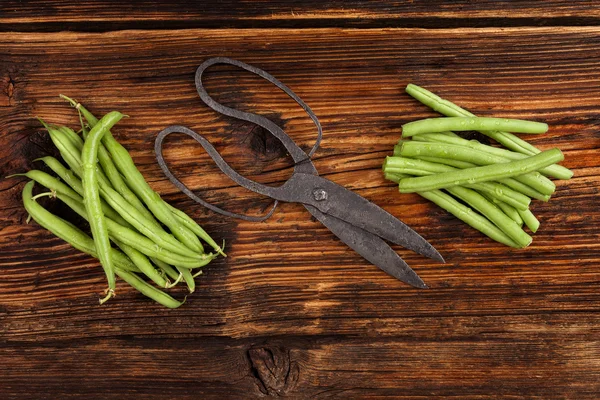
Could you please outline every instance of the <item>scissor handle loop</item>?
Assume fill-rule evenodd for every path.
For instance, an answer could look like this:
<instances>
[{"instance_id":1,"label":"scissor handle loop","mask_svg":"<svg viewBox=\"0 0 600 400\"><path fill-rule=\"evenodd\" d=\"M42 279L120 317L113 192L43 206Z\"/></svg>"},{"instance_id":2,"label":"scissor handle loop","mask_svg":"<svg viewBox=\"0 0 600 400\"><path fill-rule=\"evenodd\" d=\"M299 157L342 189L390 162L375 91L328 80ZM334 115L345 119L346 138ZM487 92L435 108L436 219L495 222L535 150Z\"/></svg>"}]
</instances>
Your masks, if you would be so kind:
<instances>
[{"instance_id":1,"label":"scissor handle loop","mask_svg":"<svg viewBox=\"0 0 600 400\"><path fill-rule=\"evenodd\" d=\"M297 165L303 162L310 162L310 158L319 147L322 136L322 128L315 114L293 91L267 72L239 61L222 57L215 57L207 60L198 67L195 79L197 90L202 100L216 112L245 121L251 122L267 130L280 140ZM270 120L260 115L245 112L224 106L209 96L202 83L202 73L213 64L228 64L236 66L262 77L275 85L283 91L303 108L316 125L318 132L317 139L311 151L307 154L278 126ZM263 195L271 196L280 188L260 184L245 177L235 171L221 156L208 140L201 135L186 127L177 125L173 125L166 128L159 133L155 141L155 152L159 165L167 177L173 184L190 198L213 211L227 216L255 222L264 221L272 215L278 204L277 199L267 214L259 217L243 215L225 210L211 204L202 199L193 192L170 171L162 153L162 144L167 135L176 132L186 134L201 144L220 169L234 181L240 185Z\"/></svg>"}]
</instances>

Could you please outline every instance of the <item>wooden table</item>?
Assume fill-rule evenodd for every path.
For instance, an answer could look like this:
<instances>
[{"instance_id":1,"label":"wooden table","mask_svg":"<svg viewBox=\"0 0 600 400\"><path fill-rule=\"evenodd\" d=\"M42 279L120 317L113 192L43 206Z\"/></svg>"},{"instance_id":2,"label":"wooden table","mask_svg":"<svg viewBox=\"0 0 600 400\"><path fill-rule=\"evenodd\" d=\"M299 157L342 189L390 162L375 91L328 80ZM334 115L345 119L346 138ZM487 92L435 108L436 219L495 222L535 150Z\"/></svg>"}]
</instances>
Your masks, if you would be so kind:
<instances>
[{"instance_id":1,"label":"wooden table","mask_svg":"<svg viewBox=\"0 0 600 400\"><path fill-rule=\"evenodd\" d=\"M4 0L0 6L0 176L39 167L32 159L57 152L36 118L77 127L77 114L58 97L60 92L79 99L98 115L116 109L131 115L113 131L130 152L147 180L165 199L193 216L215 239L226 241L228 257L211 263L184 307L174 310L162 309L120 281L118 297L101 307L96 302L106 282L99 264L27 220L20 198L24 179L0 180L0 399L112 398L119 399L289 398L600 398L600 210L598 196L600 166L600 7L596 1L417 2L224 1L202 4L144 1L131 7L118 1ZM250 223L219 216L192 202L168 182L155 162L153 143L156 133L169 124L184 124L206 135L239 171L263 183L280 184L291 174L291 163L279 144L261 129L216 115L199 100L194 85L195 68L210 56L231 56L265 69L287 84L313 108L324 128L324 140L314 159L320 174L372 200L414 228L438 248L448 262L441 265L395 246L432 289L417 291L386 275L345 246L298 204L283 204L267 223ZM516 251L495 243L416 195L402 195L381 176L380 165L399 137L402 123L436 115L403 92L408 82L420 84L478 114L544 120L550 125L549 134L527 138L541 148L561 147L575 178L557 182L557 192L549 203L535 202L532 207L542 224L530 248ZM260 112L280 124L304 149L312 146L316 132L309 119L293 102L261 80L232 68L216 67L207 73L206 86L219 101L237 108ZM179 137L168 141L167 157L183 180L207 200L234 211L259 214L270 206L269 200L237 187L219 173L206 154L189 140ZM54 212L65 217L70 213L57 201L44 203Z\"/></svg>"}]
</instances>

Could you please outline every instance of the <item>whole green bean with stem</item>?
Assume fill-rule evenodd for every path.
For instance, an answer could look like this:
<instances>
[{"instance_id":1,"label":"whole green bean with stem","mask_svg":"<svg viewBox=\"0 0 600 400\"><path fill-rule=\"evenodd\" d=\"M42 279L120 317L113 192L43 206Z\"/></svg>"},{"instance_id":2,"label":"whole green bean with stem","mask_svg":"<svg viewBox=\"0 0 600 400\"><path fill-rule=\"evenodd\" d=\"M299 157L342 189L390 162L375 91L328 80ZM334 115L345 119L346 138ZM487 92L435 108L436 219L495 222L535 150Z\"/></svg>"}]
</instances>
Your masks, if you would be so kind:
<instances>
[{"instance_id":1,"label":"whole green bean with stem","mask_svg":"<svg viewBox=\"0 0 600 400\"><path fill-rule=\"evenodd\" d=\"M508 159L459 146L449 144L433 143L427 143L415 141L407 141L402 143L400 153L402 156L412 158L423 156L429 156L445 158L450 158L469 162L480 165L495 165L499 166L508 163ZM512 176L514 179L529 186L545 195L551 195L554 191L556 187L554 183L529 166L520 174ZM560 161L564 158L561 153Z\"/></svg>"},{"instance_id":2,"label":"whole green bean with stem","mask_svg":"<svg viewBox=\"0 0 600 400\"><path fill-rule=\"evenodd\" d=\"M564 157L562 153L559 149L551 149L523 160L514 161L507 163L477 167L464 170L460 170L442 173L436 175L402 179L399 184L399 190L404 193L437 189L489 181L497 180L502 178L511 177L537 170L545 166L561 161Z\"/></svg>"},{"instance_id":3,"label":"whole green bean with stem","mask_svg":"<svg viewBox=\"0 0 600 400\"><path fill-rule=\"evenodd\" d=\"M97 258L98 258L94 241L86 234L67 221L49 212L32 198L33 194L34 181L29 181L24 187L22 193L22 198L24 207L29 214L38 224L46 229L78 250ZM118 268L134 272L139 272L139 270L131 261L127 256L115 249L111 249L111 254Z\"/></svg>"},{"instance_id":4,"label":"whole green bean with stem","mask_svg":"<svg viewBox=\"0 0 600 400\"><path fill-rule=\"evenodd\" d=\"M133 207L115 190L111 186L107 179L100 173L98 182L102 198L126 221L143 234L152 240L159 246L185 256L191 257L195 257L199 254L185 246L169 233L165 232L161 226L154 220L147 219L138 210ZM60 151L63 158L76 175L82 176L81 157L78 151L68 139L58 131L49 130L52 140Z\"/></svg>"},{"instance_id":5,"label":"whole green bean with stem","mask_svg":"<svg viewBox=\"0 0 600 400\"><path fill-rule=\"evenodd\" d=\"M200 242L195 234L186 225L182 224L180 220L173 216L168 207L166 202L163 201L158 194L151 189L141 174L137 169L126 149L116 141L110 132L103 139L104 144L111 155L117 168L124 176L129 186L146 205L159 220L169 227L175 236L190 248L198 251L202 251ZM94 126L98 120L95 116L79 103L65 96L61 95L61 97L68 101L81 112L91 126ZM215 250L222 253L222 249L213 241Z\"/></svg>"},{"instance_id":6,"label":"whole green bean with stem","mask_svg":"<svg viewBox=\"0 0 600 400\"><path fill-rule=\"evenodd\" d=\"M423 104L444 115L451 117L475 117L475 114L470 112L447 100L446 100L423 88L413 84L409 84L406 88L406 92ZM510 133L497 130L479 131L483 134L493 139L507 148L514 151L528 155L534 155L542 152L538 148ZM564 176L572 176L573 172L562 166L557 165L552 167L555 173L560 170Z\"/></svg>"},{"instance_id":7,"label":"whole green bean with stem","mask_svg":"<svg viewBox=\"0 0 600 400\"><path fill-rule=\"evenodd\" d=\"M196 255L192 258L173 253L159 247L150 239L134 230L130 229L119 224L109 218L106 218L107 229L110 237L118 241L136 249L147 256L162 260L163 262L178 266L183 268L190 269L202 267L212 260L216 255L210 253L208 254ZM89 215L82 203L71 198L58 193L57 197L79 215L83 218L89 221Z\"/></svg>"},{"instance_id":8,"label":"whole green bean with stem","mask_svg":"<svg viewBox=\"0 0 600 400\"><path fill-rule=\"evenodd\" d=\"M89 217L89 223L97 249L100 262L104 269L108 280L109 294L114 292L116 285L114 269L110 251L111 246L106 226L105 217L101 207L97 173L97 151L98 145L103 135L125 115L118 112L110 112L103 117L90 132L87 139L84 144L81 155L83 172L82 181L84 192L83 198L87 213Z\"/></svg>"}]
</instances>

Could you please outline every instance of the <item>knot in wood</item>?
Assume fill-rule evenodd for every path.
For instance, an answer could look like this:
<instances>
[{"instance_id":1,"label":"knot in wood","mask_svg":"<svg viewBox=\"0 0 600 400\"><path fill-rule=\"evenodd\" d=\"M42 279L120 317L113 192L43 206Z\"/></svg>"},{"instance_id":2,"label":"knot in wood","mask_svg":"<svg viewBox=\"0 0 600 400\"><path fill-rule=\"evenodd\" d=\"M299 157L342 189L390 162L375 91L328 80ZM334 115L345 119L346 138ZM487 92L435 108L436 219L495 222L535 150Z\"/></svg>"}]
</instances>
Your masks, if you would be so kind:
<instances>
[{"instance_id":1,"label":"knot in wood","mask_svg":"<svg viewBox=\"0 0 600 400\"><path fill-rule=\"evenodd\" d=\"M281 396L293 390L298 380L299 374L299 369L298 364L290 360L290 356L288 351L280 347L254 347L249 349L247 353L250 364L251 371L254 377L259 390L265 395L274 396Z\"/></svg>"}]
</instances>

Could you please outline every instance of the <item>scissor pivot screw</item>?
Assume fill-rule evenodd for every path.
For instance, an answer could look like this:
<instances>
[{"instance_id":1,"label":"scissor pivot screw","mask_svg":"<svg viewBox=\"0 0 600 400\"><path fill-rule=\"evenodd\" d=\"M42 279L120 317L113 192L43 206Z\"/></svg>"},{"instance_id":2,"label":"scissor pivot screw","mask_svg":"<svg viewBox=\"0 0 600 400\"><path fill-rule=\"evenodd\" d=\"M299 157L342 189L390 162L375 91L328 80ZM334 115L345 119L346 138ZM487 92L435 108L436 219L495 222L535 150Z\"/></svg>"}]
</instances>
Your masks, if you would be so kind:
<instances>
[{"instance_id":1,"label":"scissor pivot screw","mask_svg":"<svg viewBox=\"0 0 600 400\"><path fill-rule=\"evenodd\" d=\"M327 192L324 189L318 188L313 191L313 196L316 201L322 201L327 200L328 196Z\"/></svg>"}]
</instances>

